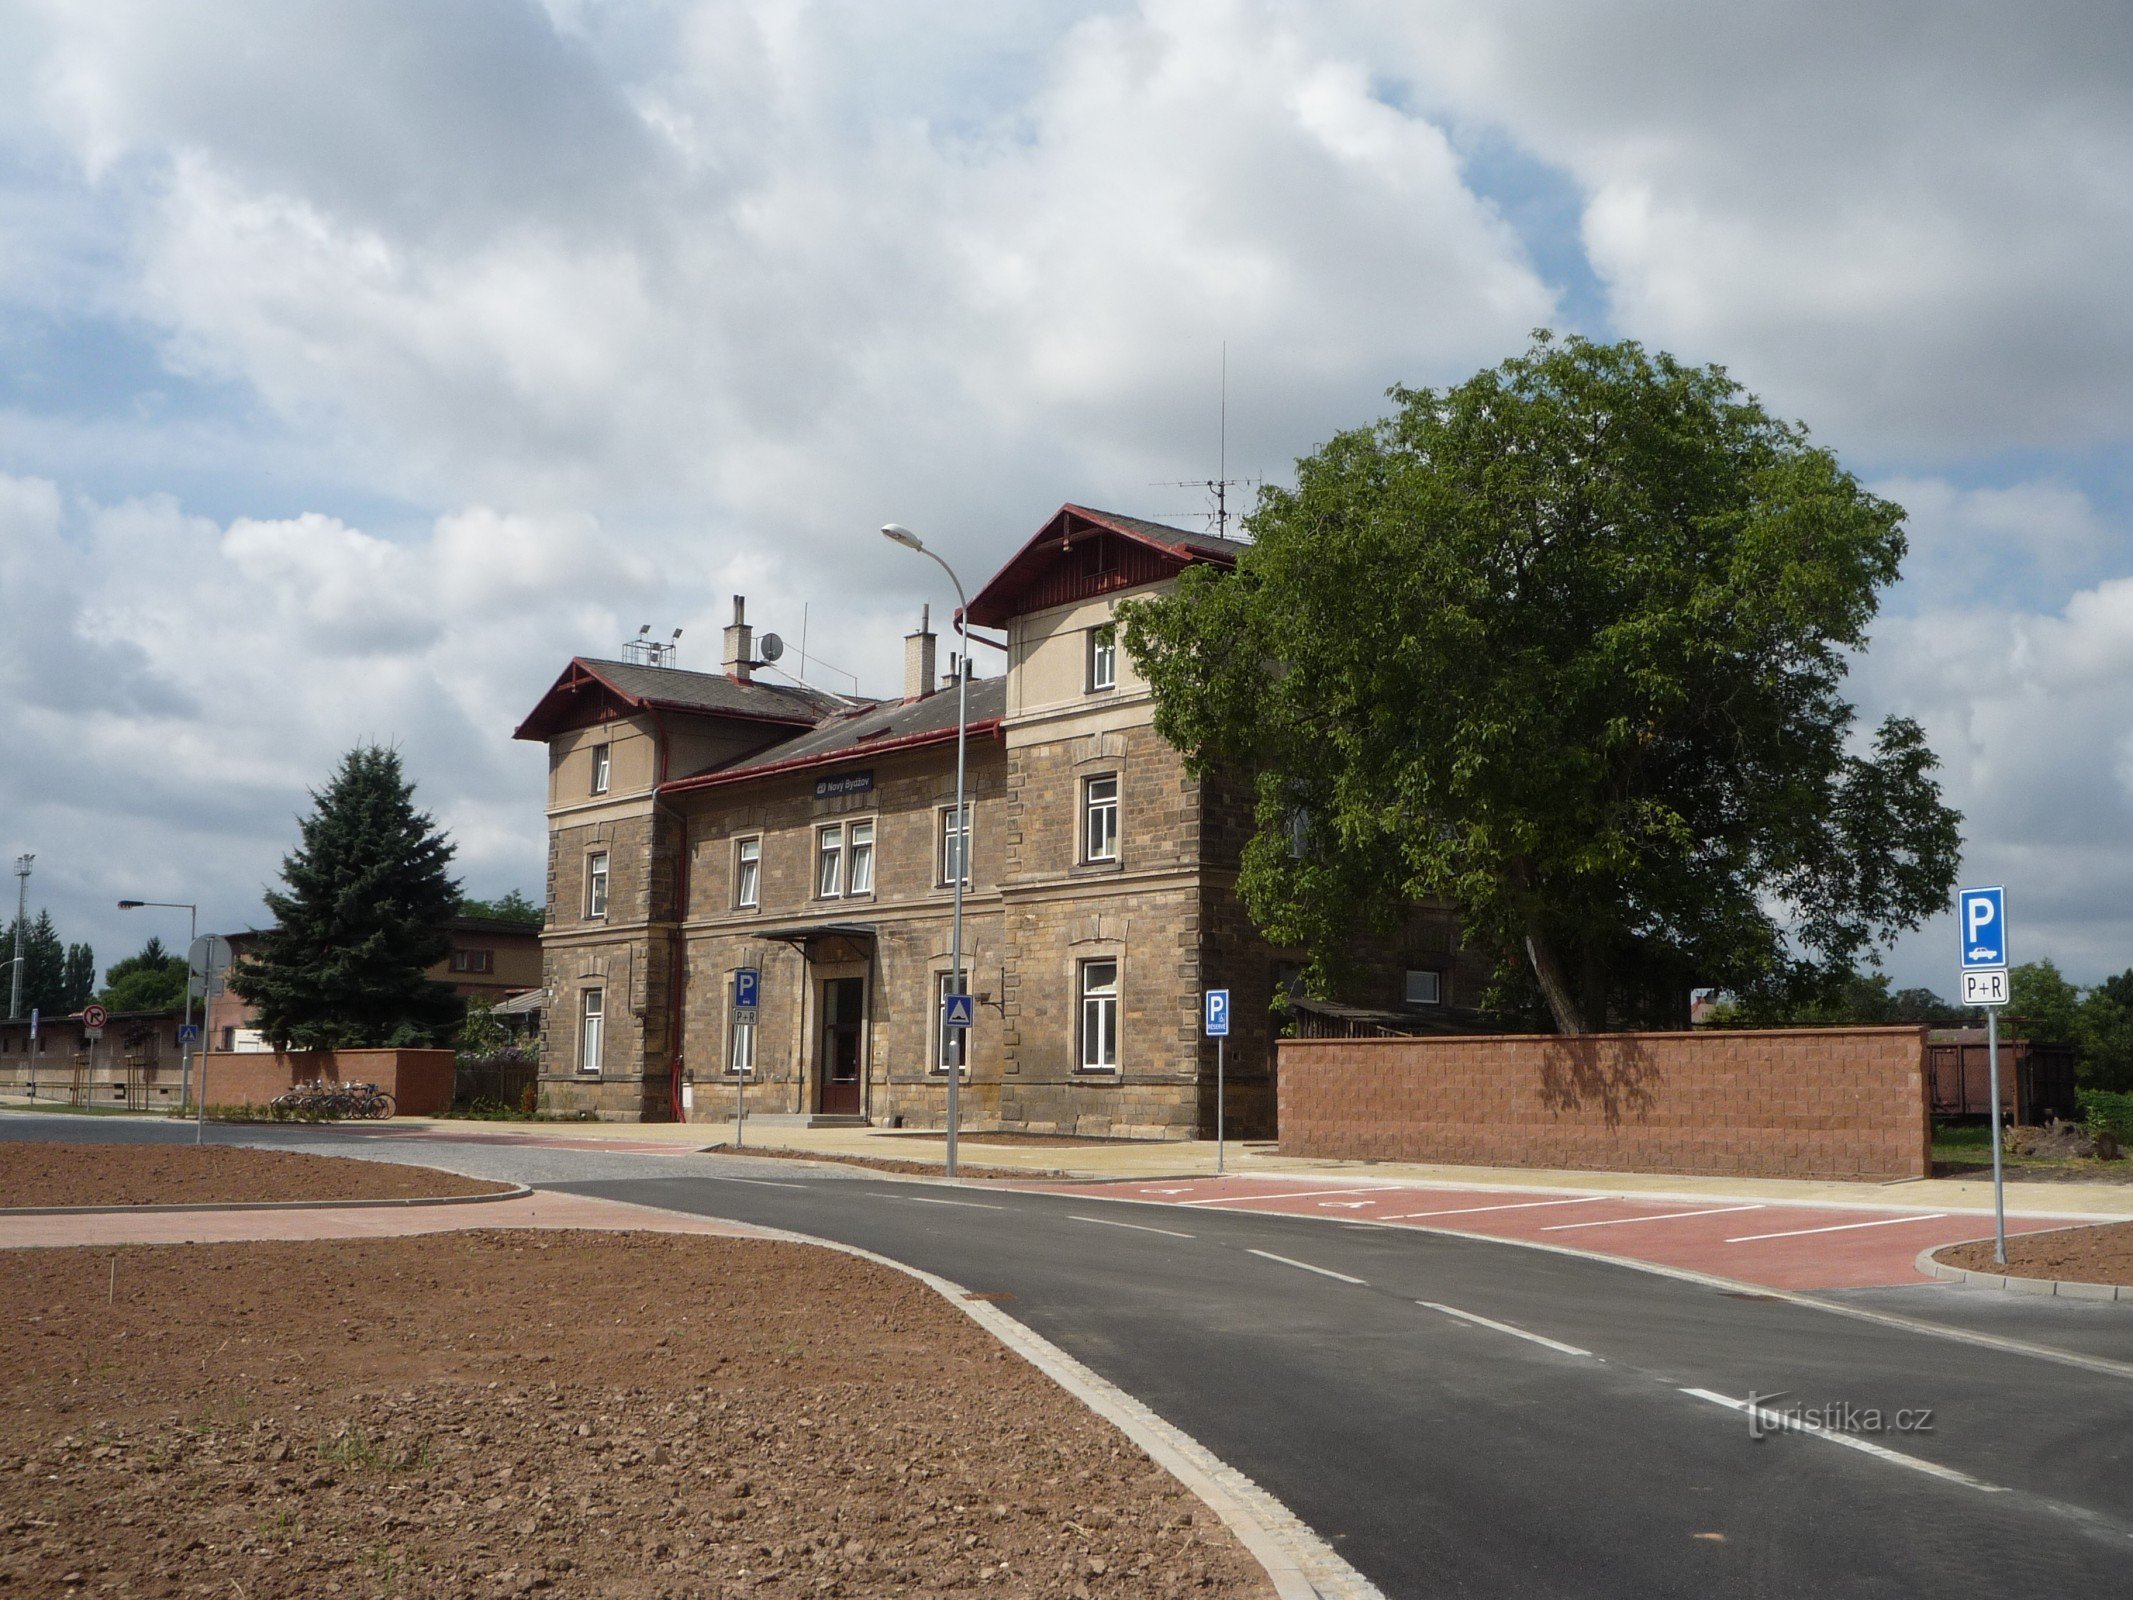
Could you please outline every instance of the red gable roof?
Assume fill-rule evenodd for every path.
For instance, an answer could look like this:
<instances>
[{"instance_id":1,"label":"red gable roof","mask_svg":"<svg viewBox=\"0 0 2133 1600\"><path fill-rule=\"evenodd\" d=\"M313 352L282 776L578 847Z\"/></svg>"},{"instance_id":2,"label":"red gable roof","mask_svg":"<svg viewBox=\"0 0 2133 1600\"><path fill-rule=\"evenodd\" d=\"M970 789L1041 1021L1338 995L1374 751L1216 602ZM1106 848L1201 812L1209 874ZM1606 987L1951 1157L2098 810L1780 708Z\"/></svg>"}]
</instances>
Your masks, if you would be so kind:
<instances>
[{"instance_id":1,"label":"red gable roof","mask_svg":"<svg viewBox=\"0 0 2133 1600\"><path fill-rule=\"evenodd\" d=\"M646 710L679 712L810 728L840 702L815 690L739 681L727 676L585 658L575 658L515 732L514 738L540 741L564 730Z\"/></svg>"},{"instance_id":2,"label":"red gable roof","mask_svg":"<svg viewBox=\"0 0 2133 1600\"><path fill-rule=\"evenodd\" d=\"M1162 581L1198 561L1234 567L1240 542L1069 503L1061 510L995 574L969 603L969 621L977 626L1001 627L1014 615Z\"/></svg>"}]
</instances>

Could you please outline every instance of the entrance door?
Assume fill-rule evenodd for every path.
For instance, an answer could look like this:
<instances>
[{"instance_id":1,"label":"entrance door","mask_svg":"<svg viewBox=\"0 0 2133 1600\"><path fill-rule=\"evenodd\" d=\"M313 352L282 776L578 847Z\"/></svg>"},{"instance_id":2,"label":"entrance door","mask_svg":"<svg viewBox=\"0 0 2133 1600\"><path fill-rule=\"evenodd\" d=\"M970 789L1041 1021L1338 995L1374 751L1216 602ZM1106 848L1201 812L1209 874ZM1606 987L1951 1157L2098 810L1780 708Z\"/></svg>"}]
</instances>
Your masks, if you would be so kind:
<instances>
[{"instance_id":1,"label":"entrance door","mask_svg":"<svg viewBox=\"0 0 2133 1600\"><path fill-rule=\"evenodd\" d=\"M862 977L823 979L821 986L821 1036L819 1113L826 1115L859 1115L861 1108L860 1078L865 1002L865 981Z\"/></svg>"}]
</instances>

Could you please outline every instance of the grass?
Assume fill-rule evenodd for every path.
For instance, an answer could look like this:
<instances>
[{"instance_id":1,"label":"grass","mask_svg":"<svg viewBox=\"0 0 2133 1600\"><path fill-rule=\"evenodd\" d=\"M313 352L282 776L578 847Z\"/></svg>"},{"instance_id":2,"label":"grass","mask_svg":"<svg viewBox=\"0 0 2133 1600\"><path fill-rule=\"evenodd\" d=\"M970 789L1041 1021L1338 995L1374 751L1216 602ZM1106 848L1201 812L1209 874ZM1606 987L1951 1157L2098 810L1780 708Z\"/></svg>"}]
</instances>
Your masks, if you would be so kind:
<instances>
[{"instance_id":1,"label":"grass","mask_svg":"<svg viewBox=\"0 0 2133 1600\"><path fill-rule=\"evenodd\" d=\"M1990 1169L1992 1154L1990 1123L1935 1122L1931 1150L1934 1168L1950 1167L1967 1171ZM2087 1176L2120 1181L2133 1176L2126 1161L2104 1162L2086 1158L2024 1155L2003 1151L2003 1166L2010 1172L2058 1173Z\"/></svg>"}]
</instances>

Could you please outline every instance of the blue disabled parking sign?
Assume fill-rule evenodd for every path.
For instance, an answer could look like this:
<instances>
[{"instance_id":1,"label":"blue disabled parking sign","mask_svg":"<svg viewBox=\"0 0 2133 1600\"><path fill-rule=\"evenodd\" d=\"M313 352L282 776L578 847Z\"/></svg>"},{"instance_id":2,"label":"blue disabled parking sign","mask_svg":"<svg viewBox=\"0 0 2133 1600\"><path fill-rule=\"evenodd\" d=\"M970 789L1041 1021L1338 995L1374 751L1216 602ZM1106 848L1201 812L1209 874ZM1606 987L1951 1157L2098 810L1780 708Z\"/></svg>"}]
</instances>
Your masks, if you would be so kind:
<instances>
[{"instance_id":1,"label":"blue disabled parking sign","mask_svg":"<svg viewBox=\"0 0 2133 1600\"><path fill-rule=\"evenodd\" d=\"M1230 992L1226 989L1212 989L1205 992L1205 1036L1219 1038L1226 1037L1230 1030Z\"/></svg>"},{"instance_id":2,"label":"blue disabled parking sign","mask_svg":"<svg viewBox=\"0 0 2133 1600\"><path fill-rule=\"evenodd\" d=\"M1959 890L1958 909L1962 946L1961 966L1966 969L2009 966L2008 946L2003 887L1986 887Z\"/></svg>"},{"instance_id":3,"label":"blue disabled parking sign","mask_svg":"<svg viewBox=\"0 0 2133 1600\"><path fill-rule=\"evenodd\" d=\"M946 1026L952 1028L970 1028L973 1023L973 1009L972 997L967 994L951 994L946 997L944 1022Z\"/></svg>"}]
</instances>

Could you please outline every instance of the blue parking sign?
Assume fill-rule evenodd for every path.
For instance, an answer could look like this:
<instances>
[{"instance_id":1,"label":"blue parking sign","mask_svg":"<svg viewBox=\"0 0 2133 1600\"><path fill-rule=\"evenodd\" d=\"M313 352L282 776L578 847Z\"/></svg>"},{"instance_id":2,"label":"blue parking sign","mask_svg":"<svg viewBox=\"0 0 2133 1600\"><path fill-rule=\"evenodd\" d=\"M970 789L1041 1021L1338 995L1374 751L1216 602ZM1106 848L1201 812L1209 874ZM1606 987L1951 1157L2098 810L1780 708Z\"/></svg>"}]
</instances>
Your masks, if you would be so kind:
<instances>
[{"instance_id":1,"label":"blue parking sign","mask_svg":"<svg viewBox=\"0 0 2133 1600\"><path fill-rule=\"evenodd\" d=\"M733 1006L736 1011L754 1012L758 1007L760 974L758 969L744 967L734 970Z\"/></svg>"},{"instance_id":2,"label":"blue parking sign","mask_svg":"<svg viewBox=\"0 0 2133 1600\"><path fill-rule=\"evenodd\" d=\"M2010 965L2003 890L2000 886L1958 890L1958 909L1962 949L1961 965L1965 969L2003 967Z\"/></svg>"},{"instance_id":3,"label":"blue parking sign","mask_svg":"<svg viewBox=\"0 0 2133 1600\"><path fill-rule=\"evenodd\" d=\"M1230 992L1226 989L1212 989L1205 992L1205 1033L1207 1037L1225 1038L1230 1033Z\"/></svg>"}]
</instances>

